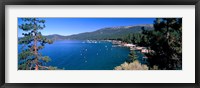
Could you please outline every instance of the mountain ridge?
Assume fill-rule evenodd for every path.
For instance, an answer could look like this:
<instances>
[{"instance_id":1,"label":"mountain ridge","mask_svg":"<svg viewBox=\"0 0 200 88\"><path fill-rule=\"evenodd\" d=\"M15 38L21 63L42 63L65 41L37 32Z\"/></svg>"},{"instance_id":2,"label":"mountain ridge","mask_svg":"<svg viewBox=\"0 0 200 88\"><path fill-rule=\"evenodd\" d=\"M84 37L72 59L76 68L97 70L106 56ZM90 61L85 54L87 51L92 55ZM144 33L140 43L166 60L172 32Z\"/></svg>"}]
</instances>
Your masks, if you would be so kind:
<instances>
[{"instance_id":1,"label":"mountain ridge","mask_svg":"<svg viewBox=\"0 0 200 88\"><path fill-rule=\"evenodd\" d=\"M131 34L134 33L140 33L142 30L141 29L143 26L145 30L152 30L153 28L153 24L141 24L139 25L122 26L118 26L110 27L101 28L97 30L91 32L87 32L76 34L71 35L67 36L56 34L49 35L45 36L49 39L56 40L97 40L112 39L120 38L124 36L125 35Z\"/></svg>"}]
</instances>

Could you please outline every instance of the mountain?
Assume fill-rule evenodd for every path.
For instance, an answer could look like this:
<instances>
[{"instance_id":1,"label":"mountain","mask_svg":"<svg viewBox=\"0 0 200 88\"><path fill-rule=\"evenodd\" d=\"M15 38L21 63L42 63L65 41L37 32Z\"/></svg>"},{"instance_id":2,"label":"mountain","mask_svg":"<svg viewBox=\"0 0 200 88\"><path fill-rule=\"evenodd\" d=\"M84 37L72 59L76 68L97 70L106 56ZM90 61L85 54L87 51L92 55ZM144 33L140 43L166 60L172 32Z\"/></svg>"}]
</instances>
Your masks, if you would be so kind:
<instances>
[{"instance_id":1,"label":"mountain","mask_svg":"<svg viewBox=\"0 0 200 88\"><path fill-rule=\"evenodd\" d=\"M55 40L69 39L70 41L70 39L73 40L77 39L80 40L95 40L110 39L122 38L123 36L134 33L140 33L142 31L141 28L144 27L144 29L148 30L152 30L153 29L153 25L151 24L144 24L142 25L126 26L109 27L103 28L92 32L88 32L77 34L72 35L68 36L55 35L51 35L47 36L47 38Z\"/></svg>"},{"instance_id":2,"label":"mountain","mask_svg":"<svg viewBox=\"0 0 200 88\"><path fill-rule=\"evenodd\" d=\"M66 38L66 36L59 35L57 34L52 34L54 35L50 35L44 36L47 38L53 40L65 40Z\"/></svg>"}]
</instances>

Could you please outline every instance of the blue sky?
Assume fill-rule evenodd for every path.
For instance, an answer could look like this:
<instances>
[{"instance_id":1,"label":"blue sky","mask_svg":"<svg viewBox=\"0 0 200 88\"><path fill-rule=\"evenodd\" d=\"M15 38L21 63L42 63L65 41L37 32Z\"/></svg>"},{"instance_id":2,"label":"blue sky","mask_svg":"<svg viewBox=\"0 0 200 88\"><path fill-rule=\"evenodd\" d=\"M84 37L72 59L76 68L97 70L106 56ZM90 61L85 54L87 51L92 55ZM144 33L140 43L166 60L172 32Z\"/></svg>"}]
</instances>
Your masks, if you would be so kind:
<instances>
[{"instance_id":1,"label":"blue sky","mask_svg":"<svg viewBox=\"0 0 200 88\"><path fill-rule=\"evenodd\" d=\"M153 24L153 21L156 19L154 18L41 18L39 19L43 19L47 22L45 22L46 28L41 31L43 35L57 34L62 35L69 35L81 33L86 32L90 32L103 28L107 27L122 26L126 26L142 24ZM18 28L18 37L22 37L23 30L22 32L22 30ZM23 22L19 17L18 20L18 24L22 24Z\"/></svg>"}]
</instances>

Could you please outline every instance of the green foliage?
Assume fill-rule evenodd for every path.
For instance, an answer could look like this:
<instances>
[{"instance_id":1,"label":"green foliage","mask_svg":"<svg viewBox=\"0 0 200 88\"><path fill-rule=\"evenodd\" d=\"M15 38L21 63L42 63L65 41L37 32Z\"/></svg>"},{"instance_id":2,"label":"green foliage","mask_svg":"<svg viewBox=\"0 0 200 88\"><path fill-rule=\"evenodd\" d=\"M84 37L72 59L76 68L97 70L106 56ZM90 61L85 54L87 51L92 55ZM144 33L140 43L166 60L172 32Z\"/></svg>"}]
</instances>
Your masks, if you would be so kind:
<instances>
[{"instance_id":1,"label":"green foliage","mask_svg":"<svg viewBox=\"0 0 200 88\"><path fill-rule=\"evenodd\" d=\"M26 60L33 59L31 58L35 55L31 52L30 51L29 49L25 49L23 50L22 51L18 56L19 60Z\"/></svg>"},{"instance_id":2,"label":"green foliage","mask_svg":"<svg viewBox=\"0 0 200 88\"><path fill-rule=\"evenodd\" d=\"M51 60L48 56L44 56L43 58L42 56L42 60L45 62L50 62Z\"/></svg>"},{"instance_id":3,"label":"green foliage","mask_svg":"<svg viewBox=\"0 0 200 88\"><path fill-rule=\"evenodd\" d=\"M116 40L120 40L127 43L131 43L132 41L131 42L132 37L131 34L126 34L128 35L125 35L121 38L113 39Z\"/></svg>"},{"instance_id":4,"label":"green foliage","mask_svg":"<svg viewBox=\"0 0 200 88\"><path fill-rule=\"evenodd\" d=\"M151 68L152 69L154 69L156 65L157 69L169 69L167 70L174 69L182 69L182 19L180 18L157 18L154 22L154 30L149 30L144 27L141 27L142 32L134 33L132 34L131 38L128 36L123 38L122 37L122 41L129 43L130 39L132 40L130 42L139 46L143 46L150 50L154 51L153 52L147 53L146 56L148 57L148 61ZM131 51L131 52L129 55L130 58L132 58L132 60L135 60L134 52Z\"/></svg>"},{"instance_id":5,"label":"green foliage","mask_svg":"<svg viewBox=\"0 0 200 88\"><path fill-rule=\"evenodd\" d=\"M130 55L128 55L132 62L138 59L137 58L137 57L134 50L133 50L128 54Z\"/></svg>"},{"instance_id":6,"label":"green foliage","mask_svg":"<svg viewBox=\"0 0 200 88\"><path fill-rule=\"evenodd\" d=\"M22 70L26 70L27 68L27 64L25 63L21 64L20 64L18 68Z\"/></svg>"},{"instance_id":7,"label":"green foliage","mask_svg":"<svg viewBox=\"0 0 200 88\"><path fill-rule=\"evenodd\" d=\"M53 42L53 41L48 39L41 34L40 30L44 29L45 27L45 20L42 20L38 18L22 18L23 24L20 24L18 28L26 32L21 34L25 37L18 39L18 44L22 45L21 50L22 50L21 53L18 54L18 59L20 63L19 64L19 70L31 70L36 69L36 66L41 66L42 64L42 62L48 62L52 60L47 56L42 56L38 51L44 48L45 44L52 44Z\"/></svg>"},{"instance_id":8,"label":"green foliage","mask_svg":"<svg viewBox=\"0 0 200 88\"><path fill-rule=\"evenodd\" d=\"M143 46L145 46L154 51L154 52L149 53L147 54L150 65L152 67L155 65L159 67L159 69L182 69L182 19L180 18L159 18L154 21L154 26L155 30L151 30L149 31L143 30L142 34L143 34L142 40L139 44Z\"/></svg>"},{"instance_id":9,"label":"green foliage","mask_svg":"<svg viewBox=\"0 0 200 88\"><path fill-rule=\"evenodd\" d=\"M140 44L140 43L142 40L141 41L142 35L141 33L135 33L133 34L132 43L136 44Z\"/></svg>"}]
</instances>

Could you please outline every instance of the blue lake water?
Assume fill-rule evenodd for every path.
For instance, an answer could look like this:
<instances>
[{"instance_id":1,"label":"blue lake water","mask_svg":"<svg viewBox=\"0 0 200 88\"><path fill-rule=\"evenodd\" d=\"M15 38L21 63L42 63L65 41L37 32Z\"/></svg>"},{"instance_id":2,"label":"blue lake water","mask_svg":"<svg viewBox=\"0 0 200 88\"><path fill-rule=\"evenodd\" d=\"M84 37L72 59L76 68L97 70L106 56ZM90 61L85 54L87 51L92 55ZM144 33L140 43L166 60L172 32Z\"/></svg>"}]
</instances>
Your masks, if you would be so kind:
<instances>
[{"instance_id":1,"label":"blue lake water","mask_svg":"<svg viewBox=\"0 0 200 88\"><path fill-rule=\"evenodd\" d=\"M58 41L54 41L54 43L52 44L46 44L44 49L41 50L40 52L41 52L43 56L48 56L51 58L51 62L46 63L47 66L55 66L62 69L64 68L66 70L113 70L114 68L114 67L118 66L126 61L128 61L129 60L128 55L130 51L130 49L125 47L114 47L111 42L101 41L99 41L95 43L85 43L84 41L72 40L62 40ZM141 58L144 56L136 50L136 54ZM140 62L145 63L141 60L140 58Z\"/></svg>"}]
</instances>

